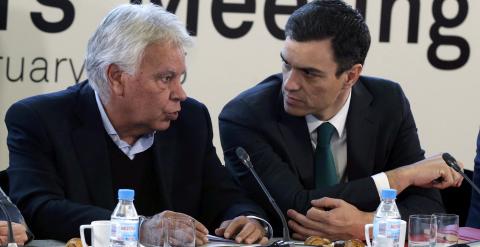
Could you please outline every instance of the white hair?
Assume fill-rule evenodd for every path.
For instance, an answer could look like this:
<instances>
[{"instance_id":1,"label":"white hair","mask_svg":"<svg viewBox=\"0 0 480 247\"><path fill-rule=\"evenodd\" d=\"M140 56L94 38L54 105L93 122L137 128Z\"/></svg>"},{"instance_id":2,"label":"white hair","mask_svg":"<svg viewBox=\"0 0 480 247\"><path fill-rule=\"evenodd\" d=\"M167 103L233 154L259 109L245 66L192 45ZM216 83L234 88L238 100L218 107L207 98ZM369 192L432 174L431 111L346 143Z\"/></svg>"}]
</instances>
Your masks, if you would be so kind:
<instances>
[{"instance_id":1,"label":"white hair","mask_svg":"<svg viewBox=\"0 0 480 247\"><path fill-rule=\"evenodd\" d=\"M109 85L107 75L107 69L110 64L116 64L122 70L132 75L137 71L145 49L149 44L160 42L172 43L184 49L193 44L192 39L183 25L174 14L167 12L163 7L152 4L143 5L123 4L111 10L102 21L93 35L89 40L87 47L86 62L86 70L91 87L99 94L100 98L104 104L109 101L110 95Z\"/></svg>"}]
</instances>

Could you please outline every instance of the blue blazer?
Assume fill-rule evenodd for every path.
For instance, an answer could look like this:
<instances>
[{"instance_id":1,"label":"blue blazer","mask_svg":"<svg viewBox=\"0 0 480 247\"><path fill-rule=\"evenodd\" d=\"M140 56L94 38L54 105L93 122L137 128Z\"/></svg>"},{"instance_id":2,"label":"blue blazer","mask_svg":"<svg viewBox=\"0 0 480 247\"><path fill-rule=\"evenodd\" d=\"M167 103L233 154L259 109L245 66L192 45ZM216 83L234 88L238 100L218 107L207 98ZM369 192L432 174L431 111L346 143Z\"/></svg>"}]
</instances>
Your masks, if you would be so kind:
<instances>
[{"instance_id":1,"label":"blue blazer","mask_svg":"<svg viewBox=\"0 0 480 247\"><path fill-rule=\"evenodd\" d=\"M472 189L471 203L470 206L469 213L466 225L471 227L480 228L480 196L476 191ZM479 134L477 138L477 153L475 159L474 171L473 176L473 181L476 185L480 187L480 131Z\"/></svg>"},{"instance_id":2,"label":"blue blazer","mask_svg":"<svg viewBox=\"0 0 480 247\"><path fill-rule=\"evenodd\" d=\"M79 235L79 226L95 220L109 219L117 201L112 189L111 170L105 132L92 89L86 81L59 92L32 97L16 102L7 112L5 121L8 129L7 141L10 154L10 164L8 171L10 182L10 196L20 209L37 237L65 241ZM181 104L182 109L177 120L171 123L170 129L156 132L153 146L154 158L154 169L158 180L159 196L164 205L158 209L158 213L167 209L188 214L203 223L212 231L224 220L240 215L255 215L265 218L264 211L246 198L219 160L212 142L212 128L209 114L205 106L197 101L189 98Z\"/></svg>"}]
</instances>

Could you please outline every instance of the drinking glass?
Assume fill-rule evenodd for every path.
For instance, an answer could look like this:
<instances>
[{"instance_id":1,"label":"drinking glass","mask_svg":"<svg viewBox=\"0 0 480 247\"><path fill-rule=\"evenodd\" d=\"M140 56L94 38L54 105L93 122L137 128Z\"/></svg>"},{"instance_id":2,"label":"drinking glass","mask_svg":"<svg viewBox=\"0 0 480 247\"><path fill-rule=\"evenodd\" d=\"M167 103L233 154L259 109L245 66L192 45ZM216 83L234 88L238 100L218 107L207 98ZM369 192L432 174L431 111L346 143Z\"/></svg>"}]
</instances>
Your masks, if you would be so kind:
<instances>
[{"instance_id":1,"label":"drinking glass","mask_svg":"<svg viewBox=\"0 0 480 247\"><path fill-rule=\"evenodd\" d=\"M165 246L172 247L195 247L195 234L196 236L195 227L195 220L190 217L176 216L169 216L164 218Z\"/></svg>"},{"instance_id":2,"label":"drinking glass","mask_svg":"<svg viewBox=\"0 0 480 247\"><path fill-rule=\"evenodd\" d=\"M144 247L195 247L195 237L196 233L195 228L195 220L187 215L177 214L173 215L169 214L158 214L152 217L141 217L140 221L139 236L139 246Z\"/></svg>"},{"instance_id":3,"label":"drinking glass","mask_svg":"<svg viewBox=\"0 0 480 247\"><path fill-rule=\"evenodd\" d=\"M163 247L164 245L165 234L164 231L164 219L160 215L156 215L152 217L141 217L140 221L139 234L139 246L144 247Z\"/></svg>"},{"instance_id":4,"label":"drinking glass","mask_svg":"<svg viewBox=\"0 0 480 247\"><path fill-rule=\"evenodd\" d=\"M412 215L409 217L408 228L408 247L431 247L435 246L437 227L437 219L435 215Z\"/></svg>"},{"instance_id":5,"label":"drinking glass","mask_svg":"<svg viewBox=\"0 0 480 247\"><path fill-rule=\"evenodd\" d=\"M437 226L436 247L444 247L452 245L458 243L459 220L459 216L455 214L434 214L437 219Z\"/></svg>"}]
</instances>

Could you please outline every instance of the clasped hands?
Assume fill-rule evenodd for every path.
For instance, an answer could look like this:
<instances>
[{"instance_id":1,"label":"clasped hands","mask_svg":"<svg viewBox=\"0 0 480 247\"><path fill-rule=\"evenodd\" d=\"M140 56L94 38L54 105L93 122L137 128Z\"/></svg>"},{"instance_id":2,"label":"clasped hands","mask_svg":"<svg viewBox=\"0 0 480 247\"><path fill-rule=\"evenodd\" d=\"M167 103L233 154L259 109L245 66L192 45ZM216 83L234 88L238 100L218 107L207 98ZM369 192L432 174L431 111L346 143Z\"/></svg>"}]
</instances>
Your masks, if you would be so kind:
<instances>
[{"instance_id":1,"label":"clasped hands","mask_svg":"<svg viewBox=\"0 0 480 247\"><path fill-rule=\"evenodd\" d=\"M28 237L26 233L26 229L24 225L18 223L12 222L12 226L13 234L15 240L18 245L24 245L26 241L27 243ZM7 221L0 221L0 245L7 245L8 243L8 225Z\"/></svg>"},{"instance_id":2,"label":"clasped hands","mask_svg":"<svg viewBox=\"0 0 480 247\"><path fill-rule=\"evenodd\" d=\"M233 239L238 243L252 244L255 243L266 244L268 240L264 229L258 220L249 218L245 216L239 216L233 219L225 221L214 231L216 235L229 239ZM190 219L194 222L195 234L195 245L198 246L208 243L208 229L203 224L192 217L185 214L171 211L163 211L163 212L155 215L143 221L140 228L140 241L148 243L163 241L163 235L159 232L162 230L164 219L169 218L179 218Z\"/></svg>"},{"instance_id":3,"label":"clasped hands","mask_svg":"<svg viewBox=\"0 0 480 247\"><path fill-rule=\"evenodd\" d=\"M293 232L293 238L303 240L310 236L319 236L335 240L358 239L364 240L364 225L373 222L374 212L365 212L358 209L344 200L325 197L323 198L311 201L312 206L305 215L291 209L286 212L290 219L288 223ZM445 164L440 154L412 164L405 166L386 172L389 182L391 188L396 189L398 194L410 186L415 186L425 188L432 188L443 189L449 187L458 187L462 184L463 177ZM459 164L463 170L463 164L459 161Z\"/></svg>"},{"instance_id":4,"label":"clasped hands","mask_svg":"<svg viewBox=\"0 0 480 247\"><path fill-rule=\"evenodd\" d=\"M310 236L319 236L334 240L343 239L364 239L363 234L364 225L373 221L373 213L360 211L354 206L344 201L344 200L325 197L317 200L311 200L312 207L307 211L306 216L292 209L288 210L287 214L290 219L287 224L293 232L292 238L303 240Z\"/></svg>"}]
</instances>

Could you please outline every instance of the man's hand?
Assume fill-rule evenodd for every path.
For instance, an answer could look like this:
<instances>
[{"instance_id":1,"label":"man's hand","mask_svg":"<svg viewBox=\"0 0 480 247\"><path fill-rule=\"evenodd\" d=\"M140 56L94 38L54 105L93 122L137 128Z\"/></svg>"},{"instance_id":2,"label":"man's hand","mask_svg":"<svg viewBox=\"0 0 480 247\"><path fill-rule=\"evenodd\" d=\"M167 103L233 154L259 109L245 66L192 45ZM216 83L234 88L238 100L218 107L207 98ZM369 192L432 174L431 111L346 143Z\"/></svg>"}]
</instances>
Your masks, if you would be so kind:
<instances>
[{"instance_id":1,"label":"man's hand","mask_svg":"<svg viewBox=\"0 0 480 247\"><path fill-rule=\"evenodd\" d=\"M410 186L416 186L426 188L432 188L443 189L449 187L458 187L462 184L463 177L458 173L447 165L443 159L441 153L421 161L386 172L390 185L390 187L397 190L397 194L399 194L405 189ZM463 163L458 162L459 166L463 169Z\"/></svg>"},{"instance_id":2,"label":"man's hand","mask_svg":"<svg viewBox=\"0 0 480 247\"><path fill-rule=\"evenodd\" d=\"M28 239L28 237L26 233L26 229L24 225L12 222L13 233L14 237L15 240L18 245L24 245L24 244ZM4 244L6 247L8 240L8 225L6 221L0 221L0 243L3 247Z\"/></svg>"},{"instance_id":3,"label":"man's hand","mask_svg":"<svg viewBox=\"0 0 480 247\"><path fill-rule=\"evenodd\" d=\"M318 236L327 238L332 240L365 239L364 232L364 225L373 222L374 214L358 210L356 207L340 199L336 199L325 197L317 200L312 200L311 204L313 207L308 210L306 215L301 214L292 209L288 210L287 214L291 219L288 223L289 227L294 231L293 238L303 240L310 236Z\"/></svg>"},{"instance_id":4,"label":"man's hand","mask_svg":"<svg viewBox=\"0 0 480 247\"><path fill-rule=\"evenodd\" d=\"M185 218L193 220L195 225L195 245L198 246L208 243L208 230L203 224L196 220L192 217L185 214L171 211L167 210L155 215L144 222L141 226L141 231L145 234L141 234L140 237L141 242L148 243L155 243L159 241L163 243L163 239L159 239L159 231L162 230L163 224L163 219L168 218Z\"/></svg>"},{"instance_id":5,"label":"man's hand","mask_svg":"<svg viewBox=\"0 0 480 247\"><path fill-rule=\"evenodd\" d=\"M229 239L234 239L238 243L244 243L248 244L259 243L263 245L268 243L268 238L265 236L266 234L264 229L258 220L254 219L247 218L246 216L238 216L232 220L228 220L223 222L220 227L215 230L215 234L222 237Z\"/></svg>"}]
</instances>

